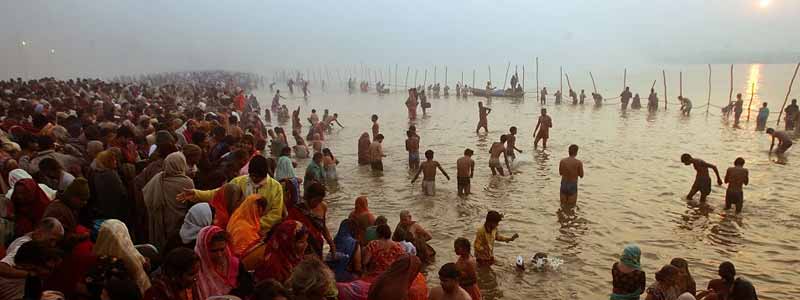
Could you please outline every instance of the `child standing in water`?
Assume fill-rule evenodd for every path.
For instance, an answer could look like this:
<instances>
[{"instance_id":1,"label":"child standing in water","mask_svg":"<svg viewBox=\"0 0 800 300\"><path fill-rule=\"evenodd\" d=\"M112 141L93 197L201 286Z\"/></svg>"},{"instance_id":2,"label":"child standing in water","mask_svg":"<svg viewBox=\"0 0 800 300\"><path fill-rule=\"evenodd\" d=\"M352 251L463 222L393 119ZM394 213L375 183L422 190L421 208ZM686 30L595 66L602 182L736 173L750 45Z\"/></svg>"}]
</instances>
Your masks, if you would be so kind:
<instances>
[{"instance_id":1,"label":"child standing in water","mask_svg":"<svg viewBox=\"0 0 800 300\"><path fill-rule=\"evenodd\" d=\"M379 134L380 130L380 127L378 123L378 116L374 114L373 114L371 118L372 122L373 122L371 130L372 130L372 136L375 137Z\"/></svg>"},{"instance_id":2,"label":"child standing in water","mask_svg":"<svg viewBox=\"0 0 800 300\"><path fill-rule=\"evenodd\" d=\"M415 170L419 168L420 164L419 149L419 144L420 138L411 130L407 130L407 139L405 142L406 149L408 152L408 160L410 170Z\"/></svg>"},{"instance_id":3,"label":"child standing in water","mask_svg":"<svg viewBox=\"0 0 800 300\"><path fill-rule=\"evenodd\" d=\"M459 256L456 265L459 272L459 284L470 296L472 300L480 300L481 298L480 290L477 284L477 261L471 254L471 246L470 241L465 238L461 237L454 241L454 247L455 253Z\"/></svg>"},{"instance_id":4,"label":"child standing in water","mask_svg":"<svg viewBox=\"0 0 800 300\"><path fill-rule=\"evenodd\" d=\"M724 182L728 184L725 200L725 210L730 209L732 205L736 205L736 213L738 214L741 212L743 204L743 185L748 185L749 181L749 173L748 169L744 168L745 160L739 156L734 162L734 166L727 169L725 176Z\"/></svg>"},{"instance_id":5,"label":"child standing in water","mask_svg":"<svg viewBox=\"0 0 800 300\"><path fill-rule=\"evenodd\" d=\"M463 157L457 160L457 183L458 195L461 196L470 194L470 189L471 185L470 181L474 174L474 160L472 160L473 150L469 149L465 149Z\"/></svg>"},{"instance_id":6,"label":"child standing in water","mask_svg":"<svg viewBox=\"0 0 800 300\"><path fill-rule=\"evenodd\" d=\"M500 235L497 231L498 226L503 217L498 211L488 211L484 224L483 224L477 229L475 241L474 242L476 261L482 265L491 266L495 261L493 251L495 241L507 242L511 242L517 239L519 235L515 233L511 238Z\"/></svg>"},{"instance_id":7,"label":"child standing in water","mask_svg":"<svg viewBox=\"0 0 800 300\"><path fill-rule=\"evenodd\" d=\"M437 167L449 181L450 179L449 175L445 172L437 161L433 160L434 156L434 152L431 150L427 150L425 153L426 161L421 164L419 169L414 177L411 182L413 184L417 179L420 173L423 173L423 177L422 188L425 195L430 196L435 196L435 179Z\"/></svg>"},{"instance_id":8,"label":"child standing in water","mask_svg":"<svg viewBox=\"0 0 800 300\"><path fill-rule=\"evenodd\" d=\"M336 167L339 162L334 156L329 148L325 148L322 150L323 158L322 162L324 170L325 170L326 182L332 182L338 180L337 172L336 171Z\"/></svg>"}]
</instances>

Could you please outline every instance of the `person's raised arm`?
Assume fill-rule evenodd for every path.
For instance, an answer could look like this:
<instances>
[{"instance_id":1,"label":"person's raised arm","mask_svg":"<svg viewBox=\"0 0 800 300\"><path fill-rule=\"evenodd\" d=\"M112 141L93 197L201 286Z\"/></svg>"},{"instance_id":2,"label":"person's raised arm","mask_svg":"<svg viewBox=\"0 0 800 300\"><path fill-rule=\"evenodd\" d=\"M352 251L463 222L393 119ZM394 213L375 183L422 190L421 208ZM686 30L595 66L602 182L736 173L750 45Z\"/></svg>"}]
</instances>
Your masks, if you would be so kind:
<instances>
[{"instance_id":1,"label":"person's raised arm","mask_svg":"<svg viewBox=\"0 0 800 300\"><path fill-rule=\"evenodd\" d=\"M744 185L748 185L749 183L749 172L746 170L745 169L744 176Z\"/></svg>"},{"instance_id":2,"label":"person's raised arm","mask_svg":"<svg viewBox=\"0 0 800 300\"><path fill-rule=\"evenodd\" d=\"M486 108L486 115L490 114L492 111L492 109L487 107Z\"/></svg>"},{"instance_id":3,"label":"person's raised arm","mask_svg":"<svg viewBox=\"0 0 800 300\"><path fill-rule=\"evenodd\" d=\"M448 174L446 172L437 161L437 166L438 168L449 181L450 179L450 178Z\"/></svg>"}]
</instances>

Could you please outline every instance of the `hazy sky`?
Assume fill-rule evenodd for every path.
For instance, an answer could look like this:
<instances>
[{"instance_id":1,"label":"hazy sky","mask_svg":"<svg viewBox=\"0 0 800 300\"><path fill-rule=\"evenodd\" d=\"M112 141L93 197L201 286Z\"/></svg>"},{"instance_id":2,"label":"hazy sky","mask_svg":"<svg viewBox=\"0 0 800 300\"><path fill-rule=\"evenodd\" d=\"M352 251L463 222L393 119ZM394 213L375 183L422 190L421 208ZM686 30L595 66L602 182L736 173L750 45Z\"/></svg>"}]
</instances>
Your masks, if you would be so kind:
<instances>
[{"instance_id":1,"label":"hazy sky","mask_svg":"<svg viewBox=\"0 0 800 300\"><path fill-rule=\"evenodd\" d=\"M360 64L398 64L467 66L507 62L530 63L534 57L571 64L698 62L719 62L744 63L763 60L793 63L797 61L800 50L800 0L770 0L766 7L761 7L762 0L640 0L416 1L335 1L319 0L267 1L171 0L167 1L63 0L5 0L0 3L0 76L81 75L107 76L121 74L194 69L231 69L268 72L277 68L300 68Z\"/></svg>"}]
</instances>

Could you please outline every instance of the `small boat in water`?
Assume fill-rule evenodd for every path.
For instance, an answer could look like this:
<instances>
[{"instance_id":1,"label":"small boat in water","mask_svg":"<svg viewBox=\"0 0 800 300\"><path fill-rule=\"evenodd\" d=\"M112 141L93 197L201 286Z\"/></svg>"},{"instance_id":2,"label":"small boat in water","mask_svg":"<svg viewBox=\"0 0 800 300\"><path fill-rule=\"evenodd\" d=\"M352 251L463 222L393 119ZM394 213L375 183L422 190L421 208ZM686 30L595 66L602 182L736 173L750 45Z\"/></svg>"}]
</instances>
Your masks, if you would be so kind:
<instances>
[{"instance_id":1,"label":"small boat in water","mask_svg":"<svg viewBox=\"0 0 800 300\"><path fill-rule=\"evenodd\" d=\"M491 90L487 92L487 89L482 89L470 88L471 93L475 96L488 97L503 97L516 98L520 98L524 97L524 91L518 91L520 90L515 91L511 89L504 90L500 89Z\"/></svg>"}]
</instances>

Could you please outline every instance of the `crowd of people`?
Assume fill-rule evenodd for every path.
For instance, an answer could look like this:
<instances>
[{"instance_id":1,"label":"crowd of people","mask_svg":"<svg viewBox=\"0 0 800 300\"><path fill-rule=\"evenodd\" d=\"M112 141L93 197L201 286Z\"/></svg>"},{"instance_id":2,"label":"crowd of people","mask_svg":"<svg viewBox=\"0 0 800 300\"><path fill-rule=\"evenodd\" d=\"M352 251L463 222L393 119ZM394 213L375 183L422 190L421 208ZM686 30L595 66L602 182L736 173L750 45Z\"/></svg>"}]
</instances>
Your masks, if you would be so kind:
<instances>
[{"instance_id":1,"label":"crowd of people","mask_svg":"<svg viewBox=\"0 0 800 300\"><path fill-rule=\"evenodd\" d=\"M338 114L325 110L321 119L314 109L304 123L300 118L300 106L290 113L277 90L270 107L263 111L252 92L259 87L260 77L245 73L206 71L115 78L112 82L94 79L57 80L53 78L0 81L0 236L0 299L101 299L105 300L210 299L481 299L476 268L495 264L494 242L513 242L519 235L503 236L498 230L503 214L488 210L472 241L462 237L454 239L455 262L446 263L438 270L439 286L430 286L421 270L435 258L437 252L428 243L433 236L407 211L399 212L400 220L393 231L385 217L371 214L367 196L358 197L348 218L328 221L327 185L337 180L337 157L323 142L335 123L339 124ZM689 263L680 260L656 274L656 283L645 289L645 277L639 265L639 248L628 247L612 270L614 299L637 299L646 292L648 299L691 299L679 294L686 291L700 299L756 299L742 294L753 289L746 280L736 277L731 263L720 266L721 281L712 281L707 292L684 288ZM423 194L434 195L437 170L450 179L430 150L424 151L425 161L420 162L419 133L411 125L406 140L410 169L417 171L413 183L421 173ZM577 203L578 179L583 177L583 163L577 159L578 145L571 145L560 164L562 205ZM384 154L378 115L373 115L371 133L364 132L358 140L358 163L382 172ZM515 146L517 130L513 127L491 146L489 165L493 174L505 175L501 155L509 175L513 174L509 164L521 150ZM456 161L458 194L468 196L475 166L472 149ZM418 105L429 108L422 88L409 90L408 117L415 118ZM534 135L546 148L552 121L543 108ZM489 108L479 103L478 130L488 128ZM296 174L293 158L311 159L303 175ZM273 115L291 124L291 128L267 127ZM699 173L702 161L688 157ZM328 223L340 223L337 233L329 230ZM307 96L308 81L302 80L302 89ZM296 142L290 147L287 128ZM458 93L465 94L466 87L458 86Z\"/></svg>"}]
</instances>

